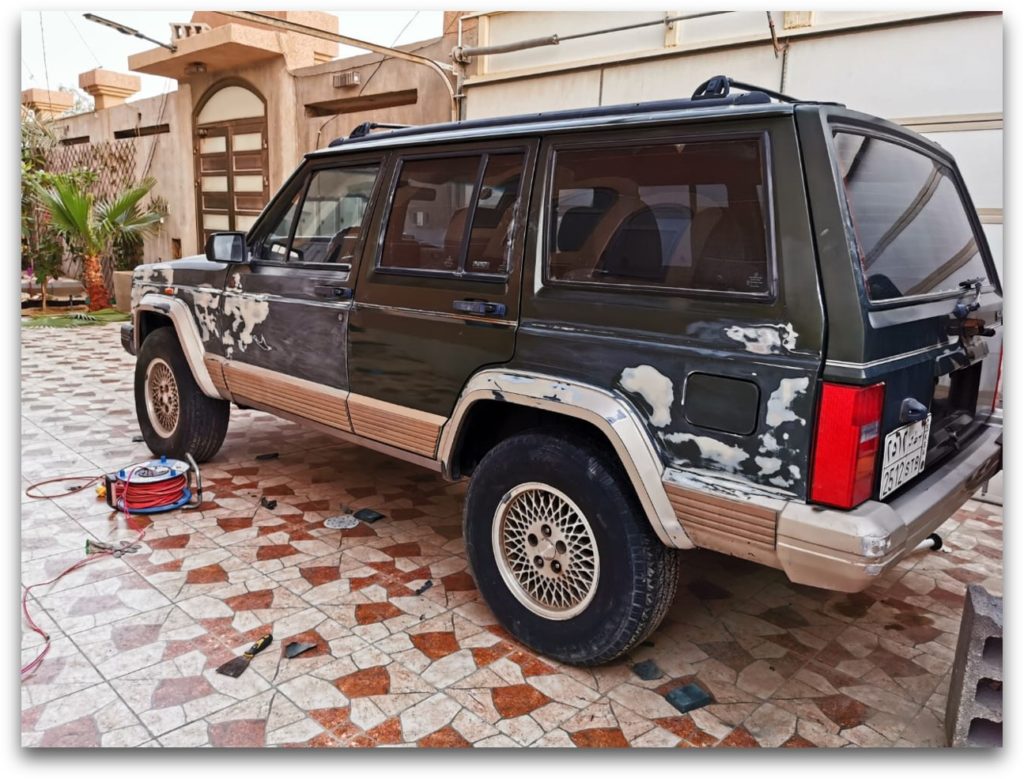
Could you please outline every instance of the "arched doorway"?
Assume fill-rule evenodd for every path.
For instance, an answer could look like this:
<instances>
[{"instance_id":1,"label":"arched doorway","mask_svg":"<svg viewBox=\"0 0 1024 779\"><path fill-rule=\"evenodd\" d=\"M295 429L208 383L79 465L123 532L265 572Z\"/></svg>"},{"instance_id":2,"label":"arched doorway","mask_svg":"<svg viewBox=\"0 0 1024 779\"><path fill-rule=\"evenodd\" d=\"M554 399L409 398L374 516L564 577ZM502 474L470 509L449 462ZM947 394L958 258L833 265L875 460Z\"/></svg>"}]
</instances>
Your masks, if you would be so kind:
<instances>
[{"instance_id":1,"label":"arched doorway","mask_svg":"<svg viewBox=\"0 0 1024 779\"><path fill-rule=\"evenodd\" d=\"M269 198L268 154L266 104L264 98L249 85L235 79L215 84L201 99L194 113L194 138L195 180L200 251L209 235L215 232L230 230L248 231Z\"/></svg>"}]
</instances>

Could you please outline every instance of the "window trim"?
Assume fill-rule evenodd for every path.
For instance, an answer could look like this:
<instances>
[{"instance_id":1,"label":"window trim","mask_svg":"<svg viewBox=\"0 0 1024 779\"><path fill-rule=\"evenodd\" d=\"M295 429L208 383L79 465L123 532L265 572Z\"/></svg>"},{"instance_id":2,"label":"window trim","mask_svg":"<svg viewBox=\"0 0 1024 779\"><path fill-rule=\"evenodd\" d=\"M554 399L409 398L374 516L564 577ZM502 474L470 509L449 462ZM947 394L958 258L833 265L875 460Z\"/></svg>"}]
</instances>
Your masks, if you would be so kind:
<instances>
[{"instance_id":1,"label":"window trim","mask_svg":"<svg viewBox=\"0 0 1024 779\"><path fill-rule=\"evenodd\" d=\"M377 166L377 173L368 198L367 208L364 214L364 222L368 227L372 226L372 210L383 179L383 173L386 166L386 159L382 154L354 161L334 159L298 168L268 205L268 209L288 199L286 195L301 195L297 205L296 214L300 215L307 197L312 178L324 171L373 166ZM282 208L264 211L245 237L250 264L284 268L289 267L325 271L345 272L345 263L323 263L265 259L251 256L255 240L254 233L266 220L283 216L290 206L286 205ZM362 229L354 252L355 260L348 269L349 273L358 263L365 245L367 231ZM290 253L299 220L298 215L289 229L286 253Z\"/></svg>"},{"instance_id":2,"label":"window trim","mask_svg":"<svg viewBox=\"0 0 1024 779\"><path fill-rule=\"evenodd\" d=\"M955 160L950 156L939 153L928 145L877 126L845 118L827 118L825 133L836 185L840 209L847 237L857 249L851 259L859 282L858 289L863 301L871 310L883 310L963 296L963 290L947 290L873 301L868 293L867 280L860 257L863 251L854 227L852 211L847 195L835 142L835 135L840 132L892 143L929 158L948 169L950 174L949 180L954 184L980 252L989 282L981 287L982 292L995 291L1002 295L1001 283L981 223Z\"/></svg>"},{"instance_id":3,"label":"window trim","mask_svg":"<svg viewBox=\"0 0 1024 779\"><path fill-rule=\"evenodd\" d=\"M584 290L617 290L628 293L639 293L703 299L722 300L738 299L761 303L773 303L778 299L779 287L775 187L772 171L774 164L770 129L716 132L707 130L663 135L640 134L623 137L605 136L598 139L579 138L568 141L552 143L548 149L542 203L542 222L539 231L541 250L541 281L544 286ZM750 292L710 290L696 288L596 281L554 279L550 273L551 249L549 231L552 217L551 200L553 195L558 151L570 149L592 149L630 145L652 146L686 143L715 142L756 139L761 149L761 164L766 208L765 228L767 289L762 292Z\"/></svg>"},{"instance_id":4,"label":"window trim","mask_svg":"<svg viewBox=\"0 0 1024 779\"><path fill-rule=\"evenodd\" d=\"M524 215L525 205L523 197L527 183L525 174L529 164L530 147L527 143L492 147L488 146L465 149L442 149L425 153L394 153L388 196L384 205L385 210L380 221L377 246L373 268L374 274L505 284L512 275L512 257L508 257L508 266L504 273L482 273L464 270L472 228L472 220L475 216L487 162L490 155L517 153L522 155L522 169L513 218L514 224L518 225ZM480 158L471 201L460 249L459 271L416 268L394 268L381 265L387 232L399 183L403 164L408 161L415 161L475 156Z\"/></svg>"}]
</instances>

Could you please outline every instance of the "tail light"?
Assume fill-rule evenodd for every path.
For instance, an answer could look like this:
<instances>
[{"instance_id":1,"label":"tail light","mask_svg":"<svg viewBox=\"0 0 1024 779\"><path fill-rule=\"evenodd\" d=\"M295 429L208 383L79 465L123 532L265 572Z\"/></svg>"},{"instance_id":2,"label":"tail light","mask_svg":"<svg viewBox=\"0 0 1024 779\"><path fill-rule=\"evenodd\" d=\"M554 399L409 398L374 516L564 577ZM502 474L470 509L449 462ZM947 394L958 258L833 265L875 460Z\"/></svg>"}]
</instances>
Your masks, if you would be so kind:
<instances>
[{"instance_id":1,"label":"tail light","mask_svg":"<svg viewBox=\"0 0 1024 779\"><path fill-rule=\"evenodd\" d=\"M817 435L814 449L811 494L812 501L846 509L853 508L871 497L874 480L876 457L879 449L881 416L884 396L884 383L863 387L823 383L817 425Z\"/></svg>"}]
</instances>

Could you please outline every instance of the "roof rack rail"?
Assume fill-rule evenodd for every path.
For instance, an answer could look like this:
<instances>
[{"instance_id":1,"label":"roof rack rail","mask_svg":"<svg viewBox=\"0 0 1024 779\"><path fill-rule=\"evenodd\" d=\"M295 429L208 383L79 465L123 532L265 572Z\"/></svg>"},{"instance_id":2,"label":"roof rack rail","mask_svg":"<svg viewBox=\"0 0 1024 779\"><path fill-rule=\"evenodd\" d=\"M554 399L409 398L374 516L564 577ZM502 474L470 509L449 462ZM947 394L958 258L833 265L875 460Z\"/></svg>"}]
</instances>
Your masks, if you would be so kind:
<instances>
[{"instance_id":1,"label":"roof rack rail","mask_svg":"<svg viewBox=\"0 0 1024 779\"><path fill-rule=\"evenodd\" d=\"M711 78L699 85L692 95L692 100L699 100L715 98L719 99L728 97L733 87L749 93L761 93L782 102L795 103L805 102L798 99L770 89L737 81L722 74Z\"/></svg>"},{"instance_id":2,"label":"roof rack rail","mask_svg":"<svg viewBox=\"0 0 1024 779\"><path fill-rule=\"evenodd\" d=\"M340 145L347 140L359 139L370 135L373 130L380 129L386 129L390 130L401 129L408 129L411 125L369 122L364 122L352 129L347 138L335 138L329 145L329 147Z\"/></svg>"},{"instance_id":3,"label":"roof rack rail","mask_svg":"<svg viewBox=\"0 0 1024 779\"><path fill-rule=\"evenodd\" d=\"M786 104L812 103L820 105L843 105L821 101L804 101L779 92L738 81L719 74L702 83L690 98L674 98L655 101L587 107L508 116L485 117L446 123L408 126L367 122L355 127L347 138L337 138L330 143L329 148L369 140L373 129L389 129L388 137L408 137L425 134L449 132L455 130L480 130L493 127L506 127L541 122L559 122L617 116L639 112L650 114L658 112L733 106L740 107L768 104L774 100Z\"/></svg>"}]
</instances>

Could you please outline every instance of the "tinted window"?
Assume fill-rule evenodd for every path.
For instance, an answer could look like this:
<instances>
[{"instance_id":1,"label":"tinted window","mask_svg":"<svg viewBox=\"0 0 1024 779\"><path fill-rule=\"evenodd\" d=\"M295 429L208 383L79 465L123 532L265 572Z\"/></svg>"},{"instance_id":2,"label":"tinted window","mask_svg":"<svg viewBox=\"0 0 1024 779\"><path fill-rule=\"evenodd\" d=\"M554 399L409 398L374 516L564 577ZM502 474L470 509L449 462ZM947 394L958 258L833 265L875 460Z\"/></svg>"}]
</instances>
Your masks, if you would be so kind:
<instances>
[{"instance_id":1,"label":"tinted window","mask_svg":"<svg viewBox=\"0 0 1024 779\"><path fill-rule=\"evenodd\" d=\"M515 152L403 161L392 201L380 264L381 268L453 273L506 274L515 211L520 189L523 153Z\"/></svg>"},{"instance_id":2,"label":"tinted window","mask_svg":"<svg viewBox=\"0 0 1024 779\"><path fill-rule=\"evenodd\" d=\"M263 259L309 263L327 263L350 262L359 237L363 219L378 170L377 166L362 166L349 168L327 169L314 172L305 190L298 193L286 211L254 248L254 256ZM301 208L297 207L301 197Z\"/></svg>"},{"instance_id":3,"label":"tinted window","mask_svg":"<svg viewBox=\"0 0 1024 779\"><path fill-rule=\"evenodd\" d=\"M291 247L294 261L310 263L327 263L350 262L358 241L363 219L377 173L377 166L321 170L312 177L301 208Z\"/></svg>"},{"instance_id":4,"label":"tinted window","mask_svg":"<svg viewBox=\"0 0 1024 779\"><path fill-rule=\"evenodd\" d=\"M951 170L944 164L928 156L892 142L845 132L835 134L835 144L855 235L870 299L881 300L946 291L956 291L960 281L979 277L988 278L978 243Z\"/></svg>"},{"instance_id":5,"label":"tinted window","mask_svg":"<svg viewBox=\"0 0 1024 779\"><path fill-rule=\"evenodd\" d=\"M548 258L548 278L565 281L591 282L761 294L769 290L767 209L763 176L762 143L755 139L726 140L561 150L556 154Z\"/></svg>"},{"instance_id":6,"label":"tinted window","mask_svg":"<svg viewBox=\"0 0 1024 779\"><path fill-rule=\"evenodd\" d=\"M474 214L464 267L467 272L478 273L507 273L514 229L514 217L519 196L523 157L523 153L488 155L478 202Z\"/></svg>"},{"instance_id":7,"label":"tinted window","mask_svg":"<svg viewBox=\"0 0 1024 779\"><path fill-rule=\"evenodd\" d=\"M263 235L257 239L252 248L253 259L258 259L285 262L288 255L288 242L290 238L292 225L302 194L301 188L292 198L285 212L266 228L261 229Z\"/></svg>"}]
</instances>

